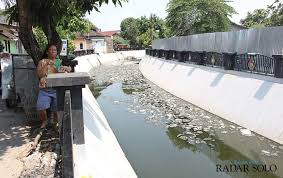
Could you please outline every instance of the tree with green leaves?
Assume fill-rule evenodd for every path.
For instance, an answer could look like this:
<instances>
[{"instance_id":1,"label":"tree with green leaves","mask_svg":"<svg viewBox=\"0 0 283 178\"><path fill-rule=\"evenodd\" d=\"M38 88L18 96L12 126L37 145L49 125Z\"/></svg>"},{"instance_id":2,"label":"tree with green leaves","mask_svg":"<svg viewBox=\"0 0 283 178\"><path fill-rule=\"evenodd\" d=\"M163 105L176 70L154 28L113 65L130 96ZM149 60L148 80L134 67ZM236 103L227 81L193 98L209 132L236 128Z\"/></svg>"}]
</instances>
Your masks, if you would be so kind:
<instances>
[{"instance_id":1,"label":"tree with green leaves","mask_svg":"<svg viewBox=\"0 0 283 178\"><path fill-rule=\"evenodd\" d=\"M134 47L141 47L145 48L150 46L153 40L166 37L166 29L164 20L160 18L154 14L151 14L149 17L143 16L139 18L128 18L124 19L121 23L121 34L124 39L129 40L131 46Z\"/></svg>"},{"instance_id":2,"label":"tree with green leaves","mask_svg":"<svg viewBox=\"0 0 283 178\"><path fill-rule=\"evenodd\" d=\"M241 19L241 24L248 28L255 28L264 27L269 24L268 20L268 16L269 14L268 10L264 9L256 9L255 11L251 13L249 11L246 18L242 20Z\"/></svg>"},{"instance_id":3,"label":"tree with green leaves","mask_svg":"<svg viewBox=\"0 0 283 178\"><path fill-rule=\"evenodd\" d=\"M283 24L283 3L282 3L278 0L276 0L273 4L269 5L266 9L257 9L252 12L248 12L248 13L245 19L242 19L241 22L245 27L250 28L257 28L273 26L282 26Z\"/></svg>"},{"instance_id":4,"label":"tree with green leaves","mask_svg":"<svg viewBox=\"0 0 283 178\"><path fill-rule=\"evenodd\" d=\"M172 36L183 36L200 33L216 32L220 32L229 30L230 26L230 22L229 17L236 13L233 7L229 6L226 0L170 0L167 10L168 14L166 18L166 23Z\"/></svg>"},{"instance_id":5,"label":"tree with green leaves","mask_svg":"<svg viewBox=\"0 0 283 178\"><path fill-rule=\"evenodd\" d=\"M129 41L124 39L124 38L118 35L115 35L113 38L113 44L115 48L118 44L120 44L129 45Z\"/></svg>"},{"instance_id":6,"label":"tree with green leaves","mask_svg":"<svg viewBox=\"0 0 283 178\"><path fill-rule=\"evenodd\" d=\"M276 0L272 5L268 6L269 11L270 9L270 13L269 22L270 20L269 26L283 26L283 5L282 1L278 0Z\"/></svg>"},{"instance_id":7,"label":"tree with green leaves","mask_svg":"<svg viewBox=\"0 0 283 178\"><path fill-rule=\"evenodd\" d=\"M56 45L60 53L61 46L62 44L60 36L58 32L58 28L64 29L68 29L73 32L76 31L81 31L77 29L83 27L82 24L86 22L83 19L84 15L88 12L92 11L93 9L97 11L100 6L105 3L108 4L109 0L86 0L82 1L78 0L3 0L6 4L7 9L6 12L9 16L10 21L19 22L19 35L20 39L23 44L26 51L33 59L36 65L42 56L43 52L33 32L33 28L37 27L43 30L46 37L48 43L56 44ZM112 3L122 5L122 2L128 0L112 0Z\"/></svg>"},{"instance_id":8,"label":"tree with green leaves","mask_svg":"<svg viewBox=\"0 0 283 178\"><path fill-rule=\"evenodd\" d=\"M137 46L137 41L136 39L140 32L139 29L139 25L137 19L130 17L131 18L127 18L122 21L120 26L121 30L121 35L124 39L129 40L130 45L134 47Z\"/></svg>"}]
</instances>

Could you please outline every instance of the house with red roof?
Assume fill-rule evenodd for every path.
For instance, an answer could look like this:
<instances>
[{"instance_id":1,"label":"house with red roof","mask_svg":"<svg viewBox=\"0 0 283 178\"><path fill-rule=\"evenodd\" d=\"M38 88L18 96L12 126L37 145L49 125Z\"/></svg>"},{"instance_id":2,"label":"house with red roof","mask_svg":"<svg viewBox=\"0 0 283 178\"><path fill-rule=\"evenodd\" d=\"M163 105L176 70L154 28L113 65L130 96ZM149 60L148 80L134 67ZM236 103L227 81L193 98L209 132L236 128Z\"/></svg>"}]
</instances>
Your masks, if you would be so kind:
<instances>
[{"instance_id":1,"label":"house with red roof","mask_svg":"<svg viewBox=\"0 0 283 178\"><path fill-rule=\"evenodd\" d=\"M109 53L114 52L113 45L113 36L117 34L119 34L120 31L107 31L101 32L101 30L97 28L92 28L88 33L82 34L78 33L76 34L76 38L74 41L75 48L75 52L78 51L90 50L94 50L96 54L97 53Z\"/></svg>"},{"instance_id":2,"label":"house with red roof","mask_svg":"<svg viewBox=\"0 0 283 178\"><path fill-rule=\"evenodd\" d=\"M115 30L111 31L105 31L100 33L106 36L110 36L113 40L113 38L115 35L120 35L120 32L122 31L118 30Z\"/></svg>"}]
</instances>

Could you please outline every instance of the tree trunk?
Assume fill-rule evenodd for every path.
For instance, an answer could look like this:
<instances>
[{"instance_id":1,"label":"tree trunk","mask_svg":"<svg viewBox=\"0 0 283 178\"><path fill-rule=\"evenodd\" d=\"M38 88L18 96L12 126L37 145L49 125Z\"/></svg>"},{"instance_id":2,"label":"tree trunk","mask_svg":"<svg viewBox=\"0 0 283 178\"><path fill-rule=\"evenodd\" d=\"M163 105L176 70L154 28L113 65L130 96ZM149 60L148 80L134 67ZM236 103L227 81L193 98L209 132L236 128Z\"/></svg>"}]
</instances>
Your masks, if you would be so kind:
<instances>
[{"instance_id":1,"label":"tree trunk","mask_svg":"<svg viewBox=\"0 0 283 178\"><path fill-rule=\"evenodd\" d=\"M32 18L31 10L29 5L28 0L17 0L17 6L19 14L19 37L24 47L27 52L32 58L36 66L41 58L43 54L43 51L41 51L38 43L32 30L32 21L31 16ZM62 42L60 37L57 31L56 30L56 24L52 22L52 17L48 14L43 14L40 18L42 28L47 38L48 42L48 44L54 44L56 45L58 50L58 54L60 54L62 46Z\"/></svg>"},{"instance_id":2,"label":"tree trunk","mask_svg":"<svg viewBox=\"0 0 283 178\"><path fill-rule=\"evenodd\" d=\"M17 0L17 6L19 14L19 37L24 47L27 52L32 58L36 66L37 66L38 63L42 55L42 51L41 51L38 43L33 33L32 28L31 12L28 0Z\"/></svg>"},{"instance_id":3,"label":"tree trunk","mask_svg":"<svg viewBox=\"0 0 283 178\"><path fill-rule=\"evenodd\" d=\"M62 46L62 42L60 37L56 29L56 24L54 24L50 15L46 14L43 15L45 16L41 16L41 25L44 32L47 38L48 42L48 44L52 44L56 45L58 52L58 54L60 54Z\"/></svg>"}]
</instances>

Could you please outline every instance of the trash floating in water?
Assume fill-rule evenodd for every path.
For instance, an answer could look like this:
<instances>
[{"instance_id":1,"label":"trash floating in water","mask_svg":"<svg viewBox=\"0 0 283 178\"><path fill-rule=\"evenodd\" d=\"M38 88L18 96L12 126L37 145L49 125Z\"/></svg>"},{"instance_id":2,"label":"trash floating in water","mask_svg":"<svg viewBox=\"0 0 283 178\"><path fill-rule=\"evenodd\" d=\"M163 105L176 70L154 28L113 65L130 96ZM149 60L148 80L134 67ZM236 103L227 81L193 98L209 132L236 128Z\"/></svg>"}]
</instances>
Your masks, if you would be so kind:
<instances>
[{"instance_id":1,"label":"trash floating in water","mask_svg":"<svg viewBox=\"0 0 283 178\"><path fill-rule=\"evenodd\" d=\"M252 132L250 130L246 129L242 129L240 130L242 134L242 135L247 136L252 136Z\"/></svg>"},{"instance_id":2,"label":"trash floating in water","mask_svg":"<svg viewBox=\"0 0 283 178\"><path fill-rule=\"evenodd\" d=\"M195 140L193 139L188 138L187 141L188 143L194 145L195 144Z\"/></svg>"},{"instance_id":3,"label":"trash floating in water","mask_svg":"<svg viewBox=\"0 0 283 178\"><path fill-rule=\"evenodd\" d=\"M197 126L193 128L194 131L198 131L203 129L202 128L201 126Z\"/></svg>"},{"instance_id":4,"label":"trash floating in water","mask_svg":"<svg viewBox=\"0 0 283 178\"><path fill-rule=\"evenodd\" d=\"M227 134L229 132L225 131L221 131L222 134Z\"/></svg>"},{"instance_id":5,"label":"trash floating in water","mask_svg":"<svg viewBox=\"0 0 283 178\"><path fill-rule=\"evenodd\" d=\"M275 153L271 153L270 156L274 156L277 157L278 156L278 152L273 152Z\"/></svg>"},{"instance_id":6,"label":"trash floating in water","mask_svg":"<svg viewBox=\"0 0 283 178\"><path fill-rule=\"evenodd\" d=\"M196 144L200 144L202 142L198 140L195 141Z\"/></svg>"},{"instance_id":7,"label":"trash floating in water","mask_svg":"<svg viewBox=\"0 0 283 178\"><path fill-rule=\"evenodd\" d=\"M199 143L206 144L208 144L203 140Z\"/></svg>"},{"instance_id":8,"label":"trash floating in water","mask_svg":"<svg viewBox=\"0 0 283 178\"><path fill-rule=\"evenodd\" d=\"M205 132L209 132L210 130L210 128L205 128L203 129Z\"/></svg>"},{"instance_id":9,"label":"trash floating in water","mask_svg":"<svg viewBox=\"0 0 283 178\"><path fill-rule=\"evenodd\" d=\"M167 127L171 128L174 128L178 126L177 124L172 124Z\"/></svg>"},{"instance_id":10,"label":"trash floating in water","mask_svg":"<svg viewBox=\"0 0 283 178\"><path fill-rule=\"evenodd\" d=\"M199 134L203 134L203 132L202 131L198 131L195 133Z\"/></svg>"},{"instance_id":11,"label":"trash floating in water","mask_svg":"<svg viewBox=\"0 0 283 178\"><path fill-rule=\"evenodd\" d=\"M278 147L275 145L271 145L273 144L269 145L274 149Z\"/></svg>"},{"instance_id":12,"label":"trash floating in water","mask_svg":"<svg viewBox=\"0 0 283 178\"><path fill-rule=\"evenodd\" d=\"M262 155L269 156L270 156L270 152L265 150L263 150L261 151Z\"/></svg>"},{"instance_id":13,"label":"trash floating in water","mask_svg":"<svg viewBox=\"0 0 283 178\"><path fill-rule=\"evenodd\" d=\"M231 125L229 126L233 129L237 128L235 126Z\"/></svg>"},{"instance_id":14,"label":"trash floating in water","mask_svg":"<svg viewBox=\"0 0 283 178\"><path fill-rule=\"evenodd\" d=\"M208 116L204 116L205 119L210 119L212 117Z\"/></svg>"},{"instance_id":15,"label":"trash floating in water","mask_svg":"<svg viewBox=\"0 0 283 178\"><path fill-rule=\"evenodd\" d=\"M180 123L182 123L182 119L175 119L175 122Z\"/></svg>"},{"instance_id":16,"label":"trash floating in water","mask_svg":"<svg viewBox=\"0 0 283 178\"><path fill-rule=\"evenodd\" d=\"M271 152L266 150L262 150L261 153L262 155L267 156L272 156L277 157L278 156L278 152Z\"/></svg>"},{"instance_id":17,"label":"trash floating in water","mask_svg":"<svg viewBox=\"0 0 283 178\"><path fill-rule=\"evenodd\" d=\"M179 138L185 141L189 139L188 138L187 136L180 136Z\"/></svg>"},{"instance_id":18,"label":"trash floating in water","mask_svg":"<svg viewBox=\"0 0 283 178\"><path fill-rule=\"evenodd\" d=\"M209 138L205 138L202 140L206 141L209 141L213 139L211 138L207 137Z\"/></svg>"}]
</instances>

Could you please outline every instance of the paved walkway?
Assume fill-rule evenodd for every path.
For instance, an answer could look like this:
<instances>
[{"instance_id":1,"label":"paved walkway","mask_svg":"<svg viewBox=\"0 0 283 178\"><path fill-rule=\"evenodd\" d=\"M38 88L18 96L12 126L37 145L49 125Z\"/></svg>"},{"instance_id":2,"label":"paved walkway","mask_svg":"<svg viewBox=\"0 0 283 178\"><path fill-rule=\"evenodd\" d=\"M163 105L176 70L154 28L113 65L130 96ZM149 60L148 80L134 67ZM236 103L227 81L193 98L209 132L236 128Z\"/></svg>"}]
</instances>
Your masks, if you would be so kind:
<instances>
[{"instance_id":1,"label":"paved walkway","mask_svg":"<svg viewBox=\"0 0 283 178\"><path fill-rule=\"evenodd\" d=\"M27 124L26 120L23 114L15 113L14 110L7 109L3 100L0 100L0 169L1 177L9 178L12 177L20 177L21 173L24 168L23 162L18 159L17 158L21 152L25 149L29 141L29 136L30 128Z\"/></svg>"}]
</instances>

